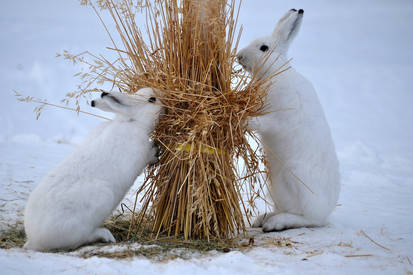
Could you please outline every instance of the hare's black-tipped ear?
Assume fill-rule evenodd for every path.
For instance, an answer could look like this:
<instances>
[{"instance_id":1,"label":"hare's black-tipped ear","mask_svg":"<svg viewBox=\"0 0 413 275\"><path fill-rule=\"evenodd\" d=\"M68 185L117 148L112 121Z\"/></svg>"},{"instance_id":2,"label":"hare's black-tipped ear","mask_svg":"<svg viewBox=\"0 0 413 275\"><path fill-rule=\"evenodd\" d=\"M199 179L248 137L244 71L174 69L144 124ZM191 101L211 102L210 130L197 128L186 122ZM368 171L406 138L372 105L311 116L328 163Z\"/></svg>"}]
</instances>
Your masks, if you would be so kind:
<instances>
[{"instance_id":1,"label":"hare's black-tipped ear","mask_svg":"<svg viewBox=\"0 0 413 275\"><path fill-rule=\"evenodd\" d=\"M91 101L91 106L107 112L113 112L113 109L108 105L106 101L101 98L97 98Z\"/></svg>"},{"instance_id":2,"label":"hare's black-tipped ear","mask_svg":"<svg viewBox=\"0 0 413 275\"><path fill-rule=\"evenodd\" d=\"M293 41L299 30L301 25L304 12L304 10L300 9L298 11L295 9L291 9L281 18L275 27L272 36L277 42L278 47L287 51L292 41Z\"/></svg>"},{"instance_id":3,"label":"hare's black-tipped ear","mask_svg":"<svg viewBox=\"0 0 413 275\"><path fill-rule=\"evenodd\" d=\"M102 93L101 98L102 101L110 108L111 112L120 114L124 114L129 106L125 104L123 97L120 93Z\"/></svg>"}]
</instances>

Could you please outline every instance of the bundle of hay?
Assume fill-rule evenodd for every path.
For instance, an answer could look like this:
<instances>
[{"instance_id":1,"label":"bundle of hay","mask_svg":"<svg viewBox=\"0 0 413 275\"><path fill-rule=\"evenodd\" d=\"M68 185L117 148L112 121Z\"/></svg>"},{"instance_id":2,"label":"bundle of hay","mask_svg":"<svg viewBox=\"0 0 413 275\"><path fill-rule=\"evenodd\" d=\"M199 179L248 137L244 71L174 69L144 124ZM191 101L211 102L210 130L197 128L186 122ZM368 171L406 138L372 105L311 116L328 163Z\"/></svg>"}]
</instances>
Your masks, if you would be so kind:
<instances>
[{"instance_id":1,"label":"bundle of hay","mask_svg":"<svg viewBox=\"0 0 413 275\"><path fill-rule=\"evenodd\" d=\"M149 216L153 232L157 235L182 236L186 239L205 238L221 239L231 237L245 229L245 219L251 215L251 208L264 183L259 181L262 176L262 155L247 142L255 137L246 128L249 117L261 115L264 108L264 99L269 84L267 80L260 80L254 77L247 78L240 70L236 71L235 56L240 33L236 26L239 7L237 0L163 0L132 2L128 0L118 3L107 1L98 1L99 7L109 10L123 44L120 48L114 41L112 49L118 53L118 59L112 63L102 57L94 56L95 63L86 62L83 56L75 56L65 53L66 58L87 63L91 72L80 75L85 81L85 86L80 93L68 95L78 98L95 89L90 88L94 82L101 83L109 81L112 85L123 92L132 93L143 87L151 87L155 89L167 111L160 121L152 137L164 149L160 162L148 169L144 183L137 193L142 207L138 217L131 222L131 233L139 232L139 225ZM141 29L135 23L135 12L146 12L147 24L146 28L147 38L145 42Z\"/></svg>"}]
</instances>

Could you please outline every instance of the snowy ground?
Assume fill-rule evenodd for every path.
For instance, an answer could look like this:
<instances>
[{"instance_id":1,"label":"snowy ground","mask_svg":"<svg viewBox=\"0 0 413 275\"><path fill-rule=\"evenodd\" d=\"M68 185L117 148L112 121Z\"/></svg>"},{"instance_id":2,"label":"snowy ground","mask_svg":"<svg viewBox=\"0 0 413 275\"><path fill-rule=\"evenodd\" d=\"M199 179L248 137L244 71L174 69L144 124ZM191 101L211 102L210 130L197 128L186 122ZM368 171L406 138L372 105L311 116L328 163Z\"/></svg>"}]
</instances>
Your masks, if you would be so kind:
<instances>
[{"instance_id":1,"label":"snowy ground","mask_svg":"<svg viewBox=\"0 0 413 275\"><path fill-rule=\"evenodd\" d=\"M205 254L188 254L189 260L176 259L165 262L153 262L142 257L125 260L116 260L93 257L88 259L77 258L75 253L50 254L29 252L20 249L0 250L0 270L2 274L32 272L52 273L63 271L70 273L74 272L97 273L132 272L145 269L145 274L155 274L161 272L178 274L182 273L202 274L206 273L223 274L239 273L252 274L256 273L271 274L278 272L289 274L306 273L328 274L333 272L337 274L347 274L352 271L362 274L368 273L383 274L404 274L413 271L411 263L413 256L413 224L411 219L413 191L411 178L413 174L411 168L413 163L405 159L399 158L383 160L381 156L362 143L340 152L343 179L341 198L328 226L323 228L290 230L279 233L262 234L259 230L252 230L248 233L255 237L254 247L228 253L212 252ZM0 144L0 186L0 228L4 229L21 219L25 201L30 191L46 172L65 156L72 149L72 145L52 143L28 143L26 139ZM106 249L121 249L113 246ZM353 161L358 160L357 166ZM285 246L287 242L292 246ZM367 238L374 240L378 245Z\"/></svg>"},{"instance_id":2,"label":"snowy ground","mask_svg":"<svg viewBox=\"0 0 413 275\"><path fill-rule=\"evenodd\" d=\"M295 67L313 81L324 107L333 132L341 165L342 190L338 207L331 217L329 226L315 229L298 229L277 233L262 234L253 230L249 233L255 236L255 247L227 253L213 252L203 255L192 255L191 259L154 262L144 258L117 260L93 257L88 259L77 258L75 253L48 254L28 252L21 249L0 250L0 274L42 273L49 274L58 272L75 273L154 273L229 274L233 273L290 274L310 273L321 274L411 274L413 270L413 201L413 131L411 122L413 118L411 78L413 71L413 2L406 0L389 1L383 0L315 1L260 1L244 0L244 7L239 18L245 28L241 46L245 45L254 37L271 32L273 26L282 13L292 7L306 9L303 26L290 52L294 59ZM2 85L0 100L0 231L22 219L22 212L27 196L43 175L72 150L74 145L88 130L100 121L96 118L80 116L61 110L47 109L40 121L35 121L30 106L17 102L13 97L12 89L56 102L76 86L72 76L77 70L63 61L54 58L56 52L68 49L77 52L88 50L99 53L109 42L91 10L79 7L77 1L7 1L3 4L0 13L0 31L1 50L0 78ZM288 241L276 243L281 237ZM289 242L293 246L282 246Z\"/></svg>"}]
</instances>

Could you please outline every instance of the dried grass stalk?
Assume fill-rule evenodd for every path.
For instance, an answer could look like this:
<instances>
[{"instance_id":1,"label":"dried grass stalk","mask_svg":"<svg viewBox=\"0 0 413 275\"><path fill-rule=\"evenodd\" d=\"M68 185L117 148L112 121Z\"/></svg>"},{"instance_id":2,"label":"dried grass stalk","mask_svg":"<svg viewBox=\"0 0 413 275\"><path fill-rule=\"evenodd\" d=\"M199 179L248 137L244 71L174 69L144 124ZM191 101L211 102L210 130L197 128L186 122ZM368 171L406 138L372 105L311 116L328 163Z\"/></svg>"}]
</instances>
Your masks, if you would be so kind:
<instances>
[{"instance_id":1,"label":"dried grass stalk","mask_svg":"<svg viewBox=\"0 0 413 275\"><path fill-rule=\"evenodd\" d=\"M263 185L260 164L263 155L249 145L247 137L256 138L246 128L249 117L261 115L264 109L264 98L268 89L269 81L255 78L247 78L241 70L235 71L235 56L241 31L237 27L239 0L171 0L139 1L136 5L127 0L117 4L110 0L97 2L101 7L109 10L123 43L120 48L113 41L113 48L120 56L114 64L101 57L92 55L95 61L90 68L94 73L82 75L86 83L81 93L93 92L92 83L109 81L122 91L133 93L142 87L154 87L168 112L160 120L152 137L163 147L164 152L159 163L149 168L145 181L137 193L137 198L141 196L142 216L131 223L131 233L138 232L140 223L149 215L152 219L153 231L157 236L165 233L170 236L183 236L186 240L195 238L216 239L229 238L245 229L245 217L249 218L255 198L259 197ZM135 21L135 10L143 10L146 14L147 22L146 31L149 39L145 42L141 31ZM78 60L84 57L67 55L66 58Z\"/></svg>"}]
</instances>

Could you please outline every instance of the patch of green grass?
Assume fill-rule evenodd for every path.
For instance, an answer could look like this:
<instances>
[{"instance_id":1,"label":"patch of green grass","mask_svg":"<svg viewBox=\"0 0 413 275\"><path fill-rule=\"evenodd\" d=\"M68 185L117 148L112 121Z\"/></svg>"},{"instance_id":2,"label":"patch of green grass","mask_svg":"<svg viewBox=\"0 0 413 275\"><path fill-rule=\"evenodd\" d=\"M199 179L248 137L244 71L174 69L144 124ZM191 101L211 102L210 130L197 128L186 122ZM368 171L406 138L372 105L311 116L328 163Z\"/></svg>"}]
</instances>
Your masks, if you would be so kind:
<instances>
[{"instance_id":1,"label":"patch of green grass","mask_svg":"<svg viewBox=\"0 0 413 275\"><path fill-rule=\"evenodd\" d=\"M177 258L186 259L190 258L194 254L199 253L203 254L212 251L228 252L234 248L240 248L234 240L222 241L210 240L209 242L205 240L195 240L185 241L183 237L169 237L161 235L156 239L149 229L149 223L143 224L138 232L132 231L129 235L130 218L129 214L116 217L112 216L105 222L104 226L110 230L117 241L117 245L127 245L117 251L106 250L101 248L112 246L114 244L98 244L96 249L87 250L76 255L85 258L94 257L92 256L120 259L123 259L137 256L144 257L156 261L172 260ZM16 247L23 247L26 240L26 236L24 230L23 222L19 221L7 230L0 233L0 249L8 249ZM64 253L77 251L76 249L70 250L63 250L59 249L49 252L56 253ZM141 246L135 247L130 244L141 244Z\"/></svg>"},{"instance_id":2,"label":"patch of green grass","mask_svg":"<svg viewBox=\"0 0 413 275\"><path fill-rule=\"evenodd\" d=\"M0 232L0 248L5 249L9 249L15 247L23 247L24 244L26 240L26 236L24 230L23 222L19 220L15 225L11 226L8 230Z\"/></svg>"},{"instance_id":3,"label":"patch of green grass","mask_svg":"<svg viewBox=\"0 0 413 275\"><path fill-rule=\"evenodd\" d=\"M131 216L125 216L128 218L122 217L117 218L112 216L108 221L105 222L104 226L110 230L118 242L136 242L145 245L154 245L166 250L183 249L191 250L201 252L205 252L213 250L228 252L230 248L235 246L235 240L228 240L224 241L220 240L184 240L183 236L172 237L161 234L156 238L149 228L149 223L143 222L139 231L132 230L129 234Z\"/></svg>"},{"instance_id":4,"label":"patch of green grass","mask_svg":"<svg viewBox=\"0 0 413 275\"><path fill-rule=\"evenodd\" d=\"M194 254L199 252L195 250L185 249L173 249L166 247L156 246L143 246L135 248L127 248L117 251L108 251L97 249L92 250L83 252L79 254L80 257L87 258L94 257L94 256L107 258L118 259L125 259L133 257L143 257L156 262L172 260L177 258L184 259L189 259Z\"/></svg>"}]
</instances>

